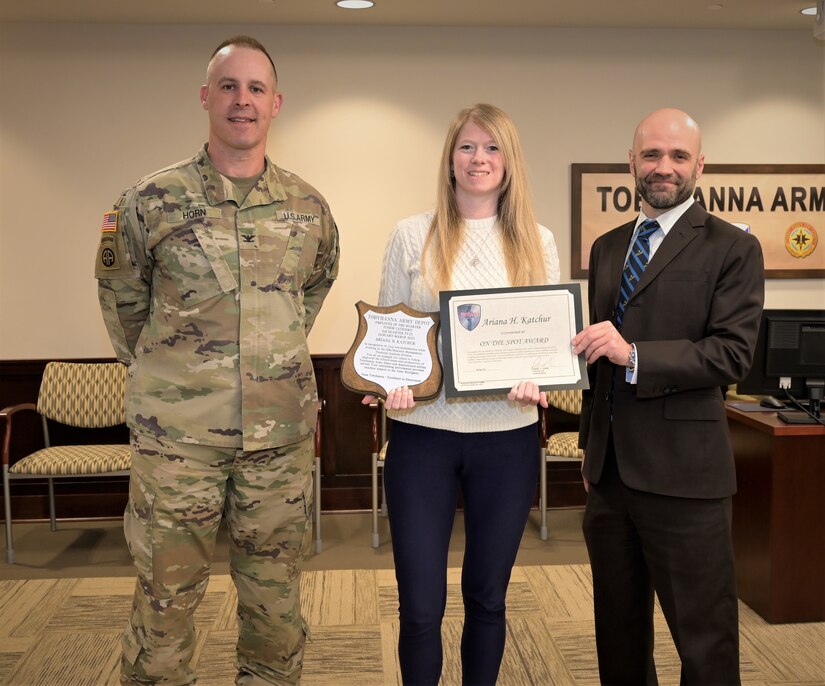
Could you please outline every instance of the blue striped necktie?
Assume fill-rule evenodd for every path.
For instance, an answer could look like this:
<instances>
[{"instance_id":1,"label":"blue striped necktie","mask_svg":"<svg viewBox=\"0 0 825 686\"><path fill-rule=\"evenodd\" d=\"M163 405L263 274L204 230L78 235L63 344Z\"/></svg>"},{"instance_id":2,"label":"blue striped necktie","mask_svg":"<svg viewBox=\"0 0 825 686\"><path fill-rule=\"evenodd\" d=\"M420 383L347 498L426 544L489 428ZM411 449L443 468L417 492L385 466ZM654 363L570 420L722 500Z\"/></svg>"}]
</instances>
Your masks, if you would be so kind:
<instances>
[{"instance_id":1,"label":"blue striped necktie","mask_svg":"<svg viewBox=\"0 0 825 686\"><path fill-rule=\"evenodd\" d=\"M619 297L615 314L616 328L621 330L625 308L650 259L650 247L649 240L651 235L661 227L655 219L647 219L640 225L638 233L628 256L622 275Z\"/></svg>"}]
</instances>

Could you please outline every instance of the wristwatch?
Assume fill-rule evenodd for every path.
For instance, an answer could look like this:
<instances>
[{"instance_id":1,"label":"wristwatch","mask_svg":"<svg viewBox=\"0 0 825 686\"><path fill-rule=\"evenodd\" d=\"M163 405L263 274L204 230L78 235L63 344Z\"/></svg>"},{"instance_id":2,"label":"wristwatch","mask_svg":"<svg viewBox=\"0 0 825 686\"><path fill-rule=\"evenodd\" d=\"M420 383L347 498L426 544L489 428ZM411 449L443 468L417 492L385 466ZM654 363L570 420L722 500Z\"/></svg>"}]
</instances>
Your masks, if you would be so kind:
<instances>
[{"instance_id":1,"label":"wristwatch","mask_svg":"<svg viewBox=\"0 0 825 686\"><path fill-rule=\"evenodd\" d=\"M628 359L626 367L632 374L635 370L637 359L637 354L635 344L631 344L630 350L628 354Z\"/></svg>"}]
</instances>

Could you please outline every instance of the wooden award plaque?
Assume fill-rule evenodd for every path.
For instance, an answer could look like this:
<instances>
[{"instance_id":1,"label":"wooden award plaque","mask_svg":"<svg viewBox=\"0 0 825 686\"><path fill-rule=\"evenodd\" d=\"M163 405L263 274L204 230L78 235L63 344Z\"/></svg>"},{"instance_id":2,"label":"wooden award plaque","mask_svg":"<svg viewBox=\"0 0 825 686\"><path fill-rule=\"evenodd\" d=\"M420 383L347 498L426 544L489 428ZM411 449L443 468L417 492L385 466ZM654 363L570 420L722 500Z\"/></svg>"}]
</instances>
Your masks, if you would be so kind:
<instances>
[{"instance_id":1,"label":"wooden award plaque","mask_svg":"<svg viewBox=\"0 0 825 686\"><path fill-rule=\"evenodd\" d=\"M437 336L440 323L440 314L420 312L401 303L387 307L378 307L359 301L356 305L359 317L358 329L355 340L344 358L341 375L343 385L352 391L386 398L389 391L402 386L409 386L416 400L428 400L438 395L442 381L442 369L437 350Z\"/></svg>"}]
</instances>

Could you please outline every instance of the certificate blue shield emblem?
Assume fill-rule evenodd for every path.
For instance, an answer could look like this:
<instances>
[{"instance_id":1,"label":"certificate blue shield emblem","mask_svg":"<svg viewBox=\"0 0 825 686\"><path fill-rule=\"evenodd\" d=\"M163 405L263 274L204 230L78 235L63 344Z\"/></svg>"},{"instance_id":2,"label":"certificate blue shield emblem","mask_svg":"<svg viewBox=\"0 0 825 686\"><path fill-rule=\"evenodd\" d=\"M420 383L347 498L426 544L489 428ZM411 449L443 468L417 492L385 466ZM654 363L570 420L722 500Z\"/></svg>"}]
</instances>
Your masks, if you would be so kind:
<instances>
[{"instance_id":1,"label":"certificate blue shield emblem","mask_svg":"<svg viewBox=\"0 0 825 686\"><path fill-rule=\"evenodd\" d=\"M462 326L468 331L472 331L477 327L480 322L481 308L479 304L462 304L457 306L458 319Z\"/></svg>"}]
</instances>

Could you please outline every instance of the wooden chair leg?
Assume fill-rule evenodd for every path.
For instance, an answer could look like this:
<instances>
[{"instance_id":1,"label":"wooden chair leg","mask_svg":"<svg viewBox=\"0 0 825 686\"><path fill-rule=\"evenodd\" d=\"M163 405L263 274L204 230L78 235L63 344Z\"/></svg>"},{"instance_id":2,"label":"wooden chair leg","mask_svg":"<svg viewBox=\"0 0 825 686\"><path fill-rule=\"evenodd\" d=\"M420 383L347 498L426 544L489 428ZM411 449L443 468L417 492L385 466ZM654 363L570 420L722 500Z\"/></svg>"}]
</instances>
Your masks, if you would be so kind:
<instances>
[{"instance_id":1,"label":"wooden chair leg","mask_svg":"<svg viewBox=\"0 0 825 686\"><path fill-rule=\"evenodd\" d=\"M319 456L315 456L313 480L314 490L314 528L315 550L316 554L320 554L322 550L321 525L321 460Z\"/></svg>"},{"instance_id":2,"label":"wooden chair leg","mask_svg":"<svg viewBox=\"0 0 825 686\"><path fill-rule=\"evenodd\" d=\"M541 518L541 523L540 538L545 541L548 540L547 513L547 490L548 492L547 475L546 450L543 446L540 451L540 490L539 503Z\"/></svg>"},{"instance_id":3,"label":"wooden chair leg","mask_svg":"<svg viewBox=\"0 0 825 686\"><path fill-rule=\"evenodd\" d=\"M372 548L378 548L380 544L380 538L378 526L378 453L372 453Z\"/></svg>"},{"instance_id":4,"label":"wooden chair leg","mask_svg":"<svg viewBox=\"0 0 825 686\"><path fill-rule=\"evenodd\" d=\"M52 478L48 478L48 492L49 498L50 520L50 530L53 532L57 530L56 511L56 507L54 487L54 481Z\"/></svg>"},{"instance_id":5,"label":"wooden chair leg","mask_svg":"<svg viewBox=\"0 0 825 686\"><path fill-rule=\"evenodd\" d=\"M384 477L383 466L382 464L381 477L381 500L380 515L386 518L388 515L386 495L386 490L384 484Z\"/></svg>"},{"instance_id":6,"label":"wooden chair leg","mask_svg":"<svg viewBox=\"0 0 825 686\"><path fill-rule=\"evenodd\" d=\"M6 555L8 564L15 564L14 556L12 530L12 525L10 493L9 483L8 466L4 464L3 469L3 491L4 499L5 521L6 545L7 550Z\"/></svg>"}]
</instances>

